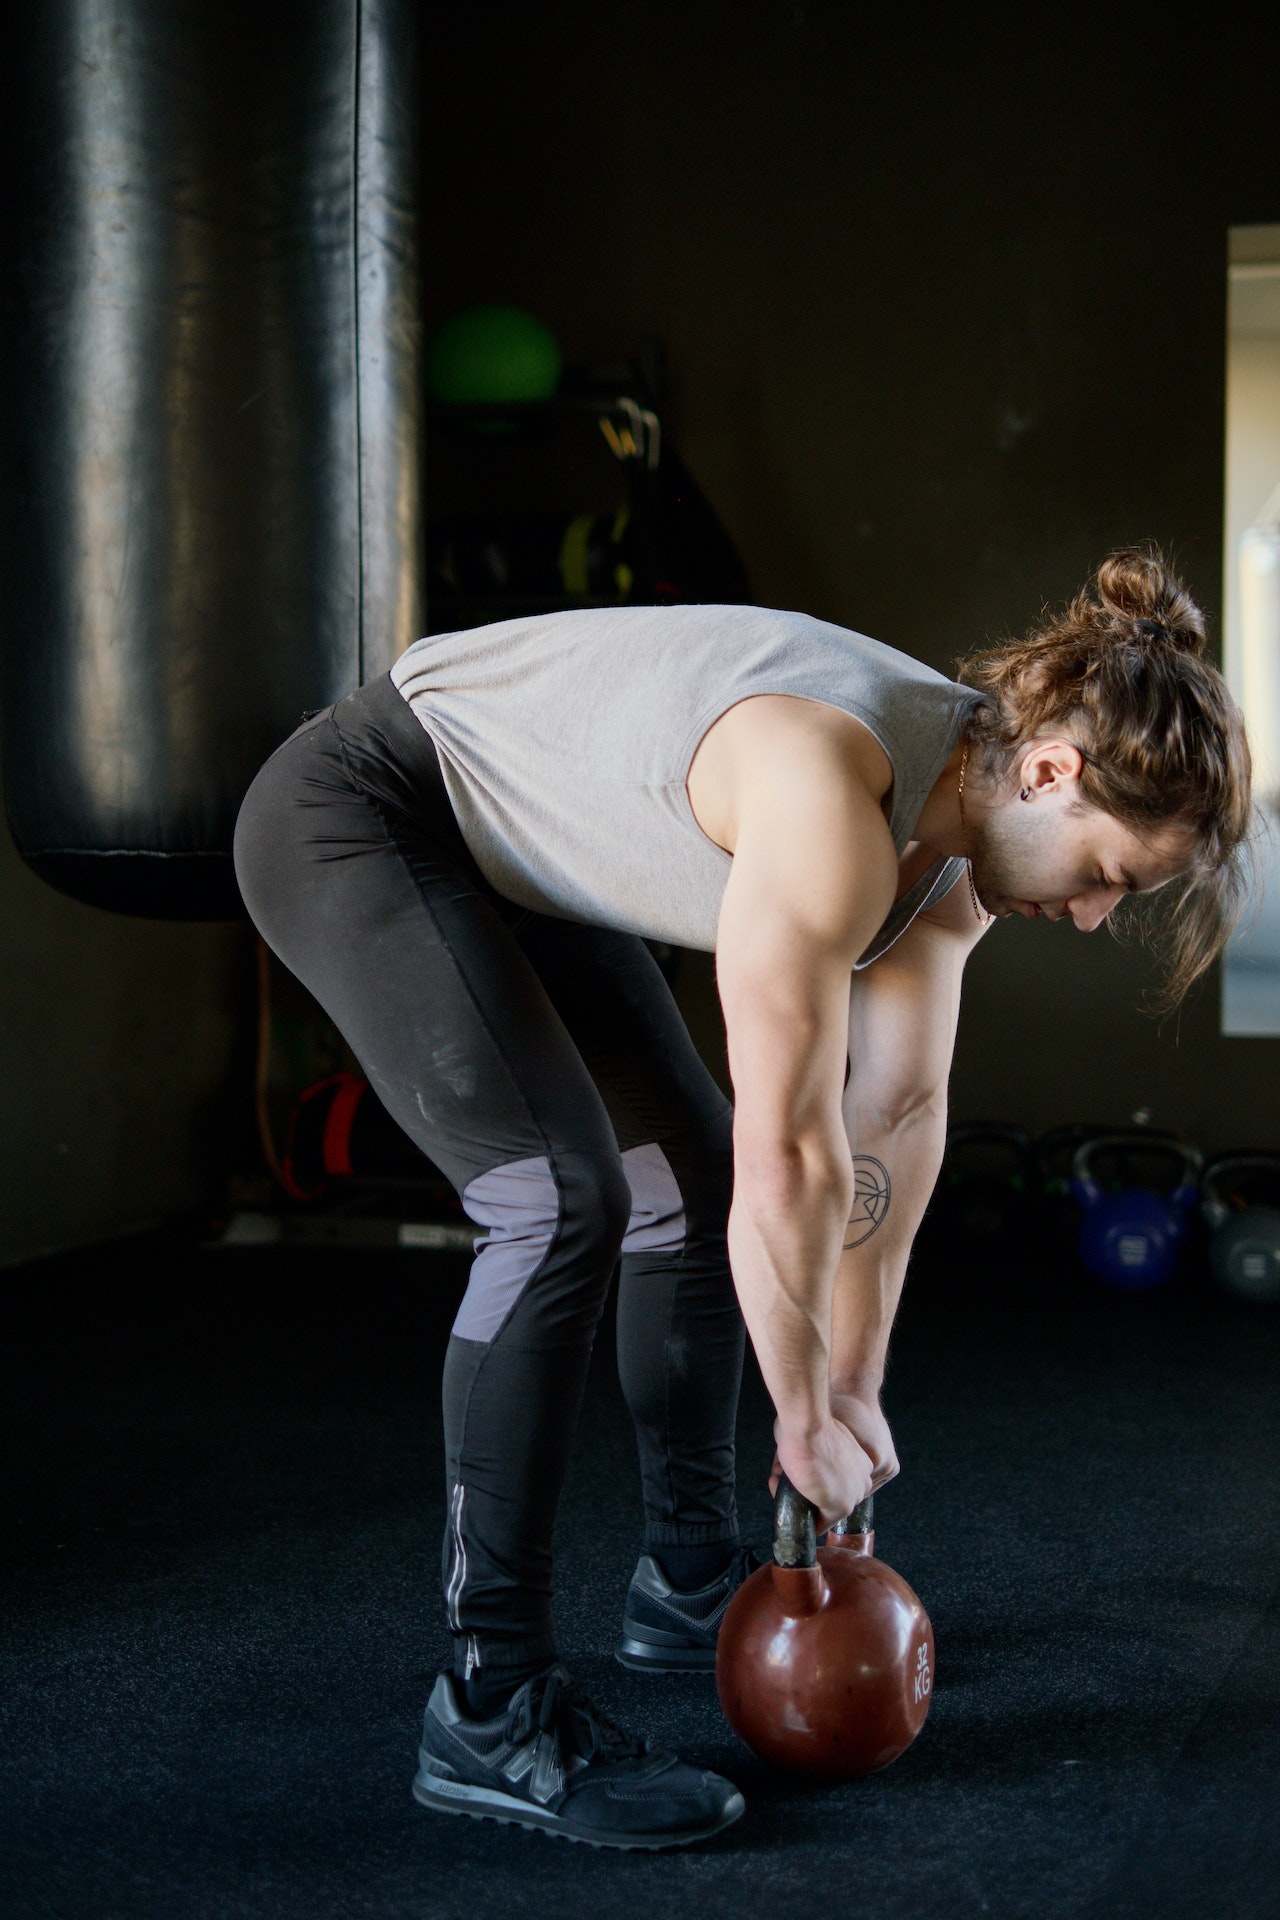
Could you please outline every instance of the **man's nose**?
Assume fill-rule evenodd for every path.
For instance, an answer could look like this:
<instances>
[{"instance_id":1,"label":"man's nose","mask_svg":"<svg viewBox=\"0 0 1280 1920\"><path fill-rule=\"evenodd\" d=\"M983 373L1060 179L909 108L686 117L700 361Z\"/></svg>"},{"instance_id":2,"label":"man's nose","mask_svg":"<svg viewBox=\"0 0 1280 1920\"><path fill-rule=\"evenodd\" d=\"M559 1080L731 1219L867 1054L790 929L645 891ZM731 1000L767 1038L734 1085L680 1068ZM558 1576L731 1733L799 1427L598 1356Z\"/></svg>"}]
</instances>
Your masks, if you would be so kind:
<instances>
[{"instance_id":1,"label":"man's nose","mask_svg":"<svg viewBox=\"0 0 1280 1920\"><path fill-rule=\"evenodd\" d=\"M1095 930L1102 924L1123 896L1124 888L1112 888L1104 891L1092 891L1075 897L1066 903L1077 930L1088 932Z\"/></svg>"}]
</instances>

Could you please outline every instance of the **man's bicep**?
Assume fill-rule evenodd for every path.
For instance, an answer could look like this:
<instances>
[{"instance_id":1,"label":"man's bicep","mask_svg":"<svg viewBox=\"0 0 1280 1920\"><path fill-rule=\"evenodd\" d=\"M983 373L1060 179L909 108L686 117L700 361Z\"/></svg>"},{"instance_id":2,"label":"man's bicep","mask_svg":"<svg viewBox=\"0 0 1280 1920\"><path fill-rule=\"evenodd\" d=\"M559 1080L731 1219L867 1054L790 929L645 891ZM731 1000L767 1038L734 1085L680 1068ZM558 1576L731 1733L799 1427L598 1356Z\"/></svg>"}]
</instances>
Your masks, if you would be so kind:
<instances>
[{"instance_id":1,"label":"man's bicep","mask_svg":"<svg viewBox=\"0 0 1280 1920\"><path fill-rule=\"evenodd\" d=\"M838 1108L850 968L840 947L798 919L778 892L750 882L747 874L731 877L722 908L717 946L717 978L725 1018L729 1063L739 1123L783 1136L803 1128L822 1108Z\"/></svg>"},{"instance_id":2,"label":"man's bicep","mask_svg":"<svg viewBox=\"0 0 1280 1920\"><path fill-rule=\"evenodd\" d=\"M829 792L820 781L800 777L791 793L774 791L744 820L721 910L717 942L717 968L736 1098L772 1106L780 1102L793 1117L816 1102L839 1101L852 962L881 922L892 896L897 861L882 817L869 799L865 808L844 787Z\"/></svg>"}]
</instances>

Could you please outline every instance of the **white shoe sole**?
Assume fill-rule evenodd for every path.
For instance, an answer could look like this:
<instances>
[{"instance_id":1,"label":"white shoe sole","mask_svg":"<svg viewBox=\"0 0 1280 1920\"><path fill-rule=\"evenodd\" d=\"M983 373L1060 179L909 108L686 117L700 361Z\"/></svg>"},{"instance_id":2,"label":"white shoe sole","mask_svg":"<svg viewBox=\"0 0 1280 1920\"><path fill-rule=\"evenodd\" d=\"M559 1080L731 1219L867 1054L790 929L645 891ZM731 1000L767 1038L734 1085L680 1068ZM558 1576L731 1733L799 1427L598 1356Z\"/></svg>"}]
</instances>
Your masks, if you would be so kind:
<instances>
[{"instance_id":1,"label":"white shoe sole","mask_svg":"<svg viewBox=\"0 0 1280 1920\"><path fill-rule=\"evenodd\" d=\"M420 1773L413 1785L413 1796L420 1804L437 1811L537 1829L549 1835L600 1848L655 1851L679 1847L706 1840L730 1827L745 1811L745 1800L739 1791L732 1796L719 1820L704 1828L681 1834L642 1835L575 1829L562 1818L498 1790Z\"/></svg>"}]
</instances>

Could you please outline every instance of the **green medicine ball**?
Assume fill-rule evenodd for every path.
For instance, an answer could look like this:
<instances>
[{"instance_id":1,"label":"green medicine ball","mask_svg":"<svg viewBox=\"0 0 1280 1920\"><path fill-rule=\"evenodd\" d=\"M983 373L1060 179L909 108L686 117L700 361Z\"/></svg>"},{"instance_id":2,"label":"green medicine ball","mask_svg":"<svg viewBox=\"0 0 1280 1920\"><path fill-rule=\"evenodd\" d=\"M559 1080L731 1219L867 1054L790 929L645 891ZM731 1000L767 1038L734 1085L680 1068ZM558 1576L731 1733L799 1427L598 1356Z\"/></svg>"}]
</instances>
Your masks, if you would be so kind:
<instances>
[{"instance_id":1,"label":"green medicine ball","mask_svg":"<svg viewBox=\"0 0 1280 1920\"><path fill-rule=\"evenodd\" d=\"M553 334L531 314L514 306L484 304L458 312L437 331L428 348L426 370L428 393L437 403L453 405L475 405L546 400L556 392L562 369L562 355Z\"/></svg>"}]
</instances>

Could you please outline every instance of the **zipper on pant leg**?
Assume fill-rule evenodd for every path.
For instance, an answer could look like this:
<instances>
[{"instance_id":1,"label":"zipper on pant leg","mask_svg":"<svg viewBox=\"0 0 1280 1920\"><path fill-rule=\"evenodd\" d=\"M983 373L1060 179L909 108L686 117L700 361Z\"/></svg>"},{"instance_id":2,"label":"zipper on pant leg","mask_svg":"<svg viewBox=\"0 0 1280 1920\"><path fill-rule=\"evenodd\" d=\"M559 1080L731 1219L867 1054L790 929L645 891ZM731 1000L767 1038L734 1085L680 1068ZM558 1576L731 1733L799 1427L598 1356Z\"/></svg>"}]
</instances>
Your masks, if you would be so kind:
<instances>
[{"instance_id":1,"label":"zipper on pant leg","mask_svg":"<svg viewBox=\"0 0 1280 1920\"><path fill-rule=\"evenodd\" d=\"M456 1482L452 1491L449 1516L451 1555L450 1572L445 1594L447 1615L451 1629L458 1634L462 1632L460 1605L467 1572L467 1558L462 1528L465 1503L465 1486L460 1482ZM470 1662L470 1648L467 1656Z\"/></svg>"},{"instance_id":2,"label":"zipper on pant leg","mask_svg":"<svg viewBox=\"0 0 1280 1920\"><path fill-rule=\"evenodd\" d=\"M467 1572L467 1557L463 1532L463 1521L465 1505L465 1486L459 1482L454 1485L450 1505L451 1562L446 1594L446 1607L450 1625L455 1632L462 1633L460 1605ZM466 1658L464 1678L469 1679L481 1665L481 1652L478 1637L472 1632L466 1635Z\"/></svg>"}]
</instances>

